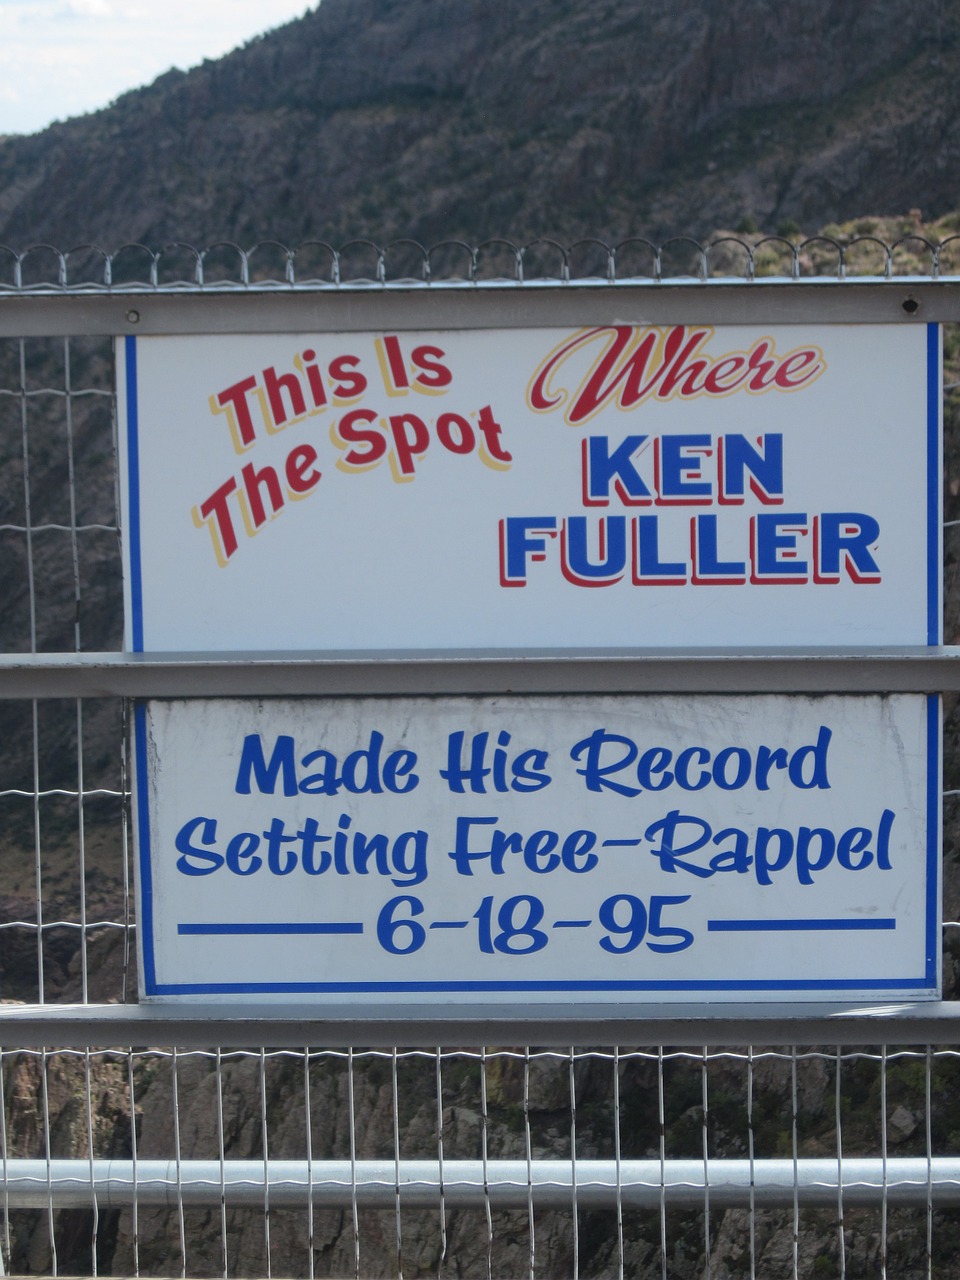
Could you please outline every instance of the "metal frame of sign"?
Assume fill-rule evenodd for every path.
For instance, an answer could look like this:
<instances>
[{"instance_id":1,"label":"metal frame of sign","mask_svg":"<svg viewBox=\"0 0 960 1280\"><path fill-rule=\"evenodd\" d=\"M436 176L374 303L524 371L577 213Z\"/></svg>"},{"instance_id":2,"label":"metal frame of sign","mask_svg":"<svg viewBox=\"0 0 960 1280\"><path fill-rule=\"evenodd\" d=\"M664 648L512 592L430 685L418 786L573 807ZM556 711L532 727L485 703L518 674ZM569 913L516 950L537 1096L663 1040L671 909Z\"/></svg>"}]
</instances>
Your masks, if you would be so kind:
<instances>
[{"instance_id":1,"label":"metal frame of sign","mask_svg":"<svg viewBox=\"0 0 960 1280\"><path fill-rule=\"evenodd\" d=\"M683 323L698 319L715 323L868 322L917 324L916 311L923 308L927 334L925 567L927 647L936 647L940 637L940 385L937 292L911 289L904 300L890 287L727 286L715 283L703 288L658 290L655 304L650 288L606 287L347 290L323 297L261 295L256 301L254 332L396 329L608 323L634 309L640 323ZM556 693L594 688L669 688L658 675L684 664L680 685L709 689L724 687L724 676L736 667L736 688L788 690L794 686L784 676L792 659L803 665L802 687L853 689L877 684L859 658L877 664L882 654L869 648L831 651L830 662L842 664L839 673L822 666L823 684L807 666L812 649L757 652L608 650L504 650L497 653L354 653L191 655L168 659L172 679L160 681L173 693L182 688L193 663L195 695L224 684L223 693L248 686L244 672L259 671L252 684L269 692L440 692L524 687L534 666L533 686ZM922 973L874 984L868 979L861 984L864 1000L879 990L933 989L939 965L939 698L927 701L926 954ZM138 407L136 399L136 333L186 332L167 315L168 298L146 299L129 322L117 356L125 361L131 502L128 513L134 610L132 644L135 655L143 652L138 553ZM191 332L251 332L247 319L224 298L207 297L191 319ZM137 775L146 777L145 711L141 704L134 715ZM142 863L146 969L150 970L150 913L149 866ZM147 805L141 803L137 817L142 855L149 844ZM798 1000L812 988L800 980L771 987ZM163 997L185 993L148 982L144 994ZM849 991L858 984L837 980L812 989ZM286 994L324 994L323 984L307 984ZM906 650L889 650L892 668L899 675ZM194 996L224 994L213 987L188 984ZM145 671L158 671L155 655L146 654ZM718 982L697 987L704 995L725 985ZM417 991L398 984L397 991L415 1000ZM917 681L904 675L907 686L917 688ZM267 985L257 991L287 990Z\"/></svg>"},{"instance_id":2,"label":"metal frame of sign","mask_svg":"<svg viewBox=\"0 0 960 1280\"><path fill-rule=\"evenodd\" d=\"M471 323L512 325L610 323L627 316L636 323L864 323L902 325L956 322L960 312L960 279L934 276L905 278L595 281L439 283L358 283L280 287L274 282L228 285L33 286L0 292L0 334L17 340L58 336L117 336L119 359L124 336L143 334L272 333ZM447 652L348 654L324 652L16 653L0 655L0 699L349 695L603 692L858 693L960 691L960 646L930 644L656 649L557 650L504 653ZM271 1044L301 1046L321 1029L334 1043L375 1046L522 1042L562 1046L611 1040L700 1046L721 1027L726 1042L877 1044L955 1043L958 1005L939 1001L866 1005L801 1002L643 1006L574 1004L509 1008L497 1002L460 1009L386 1000L360 1008L326 1007L315 998L298 1006L253 1001L241 1007L212 1002L9 1008L0 1024L0 1041L7 1046L55 1044L82 1049L128 1037L138 1042L241 1046L261 1038L268 1024ZM938 408L938 388L930 384L928 412Z\"/></svg>"}]
</instances>

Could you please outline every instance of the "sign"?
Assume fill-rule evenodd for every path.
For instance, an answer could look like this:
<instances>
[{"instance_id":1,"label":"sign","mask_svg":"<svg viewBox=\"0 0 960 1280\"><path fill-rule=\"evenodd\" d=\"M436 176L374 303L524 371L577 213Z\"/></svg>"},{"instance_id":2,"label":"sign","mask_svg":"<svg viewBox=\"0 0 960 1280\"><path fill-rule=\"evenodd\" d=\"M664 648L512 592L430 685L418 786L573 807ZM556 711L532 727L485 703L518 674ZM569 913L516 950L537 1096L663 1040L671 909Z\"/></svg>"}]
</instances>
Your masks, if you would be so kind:
<instances>
[{"instance_id":1,"label":"sign","mask_svg":"<svg viewBox=\"0 0 960 1280\"><path fill-rule=\"evenodd\" d=\"M136 783L144 997L305 998L356 1007L394 997L429 1003L710 1000L935 997L939 980L939 700L913 695L866 697L570 697L158 701L136 707Z\"/></svg>"},{"instance_id":2,"label":"sign","mask_svg":"<svg viewBox=\"0 0 960 1280\"><path fill-rule=\"evenodd\" d=\"M621 324L579 329L521 329L125 338L119 368L128 650L358 649L935 644L939 639L939 339L936 325L655 326Z\"/></svg>"}]
</instances>

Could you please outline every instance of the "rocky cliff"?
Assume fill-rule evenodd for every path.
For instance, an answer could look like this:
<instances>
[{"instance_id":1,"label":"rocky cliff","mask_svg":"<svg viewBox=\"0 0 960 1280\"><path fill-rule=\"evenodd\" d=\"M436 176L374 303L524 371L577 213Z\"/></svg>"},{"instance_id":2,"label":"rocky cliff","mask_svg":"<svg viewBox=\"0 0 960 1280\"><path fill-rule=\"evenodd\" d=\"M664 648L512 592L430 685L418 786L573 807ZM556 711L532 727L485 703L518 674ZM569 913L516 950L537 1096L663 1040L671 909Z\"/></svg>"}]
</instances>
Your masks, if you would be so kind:
<instances>
[{"instance_id":1,"label":"rocky cliff","mask_svg":"<svg viewBox=\"0 0 960 1280\"><path fill-rule=\"evenodd\" d=\"M167 75L100 112L0 143L0 240L13 245L145 242L328 238L513 238L703 234L718 226L805 227L869 212L943 212L958 203L960 8L955 0L880 0L865 6L842 0L801 0L789 6L761 0L616 0L326 0L303 17L218 61Z\"/></svg>"}]
</instances>

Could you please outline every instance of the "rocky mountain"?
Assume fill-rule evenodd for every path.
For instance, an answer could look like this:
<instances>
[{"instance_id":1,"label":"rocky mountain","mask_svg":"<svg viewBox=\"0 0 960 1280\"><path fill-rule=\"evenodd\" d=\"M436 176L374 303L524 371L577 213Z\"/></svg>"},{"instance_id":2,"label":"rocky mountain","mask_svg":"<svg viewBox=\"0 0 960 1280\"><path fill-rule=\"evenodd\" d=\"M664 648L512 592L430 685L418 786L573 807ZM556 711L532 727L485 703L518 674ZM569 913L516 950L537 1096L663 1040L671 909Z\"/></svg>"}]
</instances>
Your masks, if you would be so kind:
<instances>
[{"instance_id":1,"label":"rocky mountain","mask_svg":"<svg viewBox=\"0 0 960 1280\"><path fill-rule=\"evenodd\" d=\"M304 17L188 73L173 71L94 114L54 125L38 135L0 140L0 240L17 248L43 240L56 245L236 241L415 237L421 240L601 236L704 234L721 225L794 230L867 213L904 213L912 207L936 217L959 203L955 175L960 154L960 4L955 0L876 0L867 6L846 0L592 0L325 0Z\"/></svg>"}]
</instances>

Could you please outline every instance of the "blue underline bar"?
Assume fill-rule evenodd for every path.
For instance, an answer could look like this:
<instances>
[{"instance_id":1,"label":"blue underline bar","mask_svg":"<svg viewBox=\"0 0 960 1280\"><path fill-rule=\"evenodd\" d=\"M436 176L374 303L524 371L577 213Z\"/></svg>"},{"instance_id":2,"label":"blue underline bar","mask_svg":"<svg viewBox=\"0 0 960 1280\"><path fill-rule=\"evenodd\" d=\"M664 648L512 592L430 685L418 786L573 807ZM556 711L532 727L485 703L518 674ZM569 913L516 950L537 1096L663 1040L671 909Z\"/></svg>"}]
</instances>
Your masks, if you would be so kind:
<instances>
[{"instance_id":1,"label":"blue underline bar","mask_svg":"<svg viewBox=\"0 0 960 1280\"><path fill-rule=\"evenodd\" d=\"M896 928L896 921L893 917L872 919L754 919L708 920L707 925L708 931L724 932L826 931L867 930L892 930Z\"/></svg>"},{"instance_id":2,"label":"blue underline bar","mask_svg":"<svg viewBox=\"0 0 960 1280\"><path fill-rule=\"evenodd\" d=\"M280 935L303 934L363 934L363 924L359 922L321 922L305 923L293 922L263 923L259 922L249 923L178 923L178 935Z\"/></svg>"}]
</instances>

